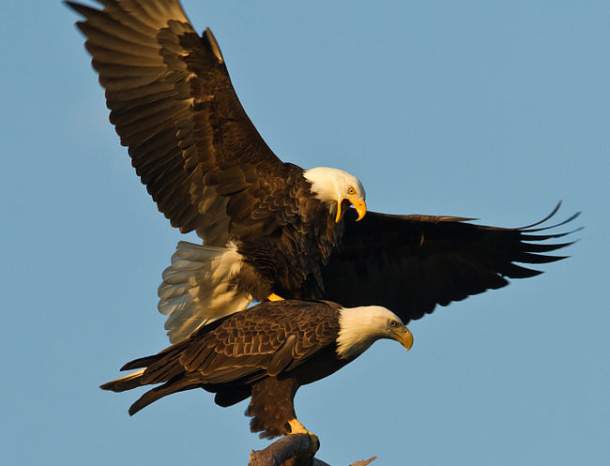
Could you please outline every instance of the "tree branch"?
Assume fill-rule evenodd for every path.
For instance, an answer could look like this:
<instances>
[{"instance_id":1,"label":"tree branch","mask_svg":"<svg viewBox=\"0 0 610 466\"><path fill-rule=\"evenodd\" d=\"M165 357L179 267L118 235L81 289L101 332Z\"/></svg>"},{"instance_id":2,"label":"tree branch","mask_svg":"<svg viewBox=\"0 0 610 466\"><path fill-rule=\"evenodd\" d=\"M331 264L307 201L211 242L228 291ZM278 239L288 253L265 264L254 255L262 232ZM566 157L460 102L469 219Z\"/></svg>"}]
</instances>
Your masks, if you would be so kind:
<instances>
[{"instance_id":1,"label":"tree branch","mask_svg":"<svg viewBox=\"0 0 610 466\"><path fill-rule=\"evenodd\" d=\"M320 444L318 438L314 435L299 434L297 435L288 435L281 438L262 450L256 451L252 451L250 455L249 466L330 466L330 465L314 457L319 448ZM355 462L350 466L367 466L377 458L373 457L367 460L363 460Z\"/></svg>"}]
</instances>

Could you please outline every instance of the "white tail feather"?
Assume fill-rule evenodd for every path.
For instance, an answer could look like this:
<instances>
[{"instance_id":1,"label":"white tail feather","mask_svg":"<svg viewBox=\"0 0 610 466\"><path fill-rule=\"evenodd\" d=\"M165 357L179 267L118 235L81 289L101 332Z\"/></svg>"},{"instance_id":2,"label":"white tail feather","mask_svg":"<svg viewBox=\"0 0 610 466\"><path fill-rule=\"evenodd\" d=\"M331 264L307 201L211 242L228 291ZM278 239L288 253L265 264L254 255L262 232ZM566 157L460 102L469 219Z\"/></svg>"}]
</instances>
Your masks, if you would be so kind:
<instances>
[{"instance_id":1,"label":"white tail feather","mask_svg":"<svg viewBox=\"0 0 610 466\"><path fill-rule=\"evenodd\" d=\"M231 242L224 248L197 245L179 241L170 266L163 273L163 282L158 290L159 299L158 310L167 317L165 327L171 342L175 343L184 339L202 325L210 323L228 314L245 309L252 300L252 295L241 292L229 281L239 273L243 259Z\"/></svg>"}]
</instances>

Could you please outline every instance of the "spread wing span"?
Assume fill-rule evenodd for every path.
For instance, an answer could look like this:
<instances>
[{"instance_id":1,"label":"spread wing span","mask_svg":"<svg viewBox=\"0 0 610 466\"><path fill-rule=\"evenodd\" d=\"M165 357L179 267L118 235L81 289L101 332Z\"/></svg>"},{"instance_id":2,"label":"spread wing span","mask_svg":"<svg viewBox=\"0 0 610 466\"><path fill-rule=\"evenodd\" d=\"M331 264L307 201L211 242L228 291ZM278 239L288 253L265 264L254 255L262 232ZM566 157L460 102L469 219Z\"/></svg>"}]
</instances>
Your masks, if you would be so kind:
<instances>
[{"instance_id":1,"label":"spread wing span","mask_svg":"<svg viewBox=\"0 0 610 466\"><path fill-rule=\"evenodd\" d=\"M133 166L161 211L182 232L196 231L210 245L225 245L230 222L243 220L248 224L251 207L271 189L281 190L291 165L282 163L271 151L248 118L234 90L218 44L209 28L200 37L192 27L178 0L96 0L105 7L99 10L72 2L65 2L86 19L77 25L87 38L86 47L93 59L92 63L105 90L111 120L124 146L128 147ZM262 217L273 217L273 212L254 214L259 223Z\"/></svg>"},{"instance_id":2,"label":"spread wing span","mask_svg":"<svg viewBox=\"0 0 610 466\"><path fill-rule=\"evenodd\" d=\"M468 218L418 215L393 215L371 212L360 223L346 221L342 248L334 253L324 272L325 298L338 302L346 306L376 304L390 308L406 322L433 312L437 304L445 306L454 301L460 301L471 295L506 286L509 278L525 278L534 276L543 272L529 268L530 264L541 264L557 261L565 257L545 254L573 244L569 242L549 243L544 241L561 238L571 233L552 233L547 231L573 221L579 213L556 225L542 226L559 211L560 202L547 217L531 225L517 228L504 228L472 224Z\"/></svg>"}]
</instances>

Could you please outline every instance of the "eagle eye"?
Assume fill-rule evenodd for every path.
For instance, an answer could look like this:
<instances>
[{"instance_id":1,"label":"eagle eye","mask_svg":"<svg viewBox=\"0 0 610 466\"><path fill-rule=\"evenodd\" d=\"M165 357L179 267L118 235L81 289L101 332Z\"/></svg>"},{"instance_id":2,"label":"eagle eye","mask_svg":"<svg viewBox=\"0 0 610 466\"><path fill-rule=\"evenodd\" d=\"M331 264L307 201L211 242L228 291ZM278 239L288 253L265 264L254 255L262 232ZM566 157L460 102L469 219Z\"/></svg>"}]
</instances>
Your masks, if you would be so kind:
<instances>
[{"instance_id":1,"label":"eagle eye","mask_svg":"<svg viewBox=\"0 0 610 466\"><path fill-rule=\"evenodd\" d=\"M400 326L400 323L397 321L394 320L390 321L390 327L392 328L396 328Z\"/></svg>"},{"instance_id":2,"label":"eagle eye","mask_svg":"<svg viewBox=\"0 0 610 466\"><path fill-rule=\"evenodd\" d=\"M356 191L354 187L353 186L349 186L347 192L348 195L355 195L356 193Z\"/></svg>"}]
</instances>

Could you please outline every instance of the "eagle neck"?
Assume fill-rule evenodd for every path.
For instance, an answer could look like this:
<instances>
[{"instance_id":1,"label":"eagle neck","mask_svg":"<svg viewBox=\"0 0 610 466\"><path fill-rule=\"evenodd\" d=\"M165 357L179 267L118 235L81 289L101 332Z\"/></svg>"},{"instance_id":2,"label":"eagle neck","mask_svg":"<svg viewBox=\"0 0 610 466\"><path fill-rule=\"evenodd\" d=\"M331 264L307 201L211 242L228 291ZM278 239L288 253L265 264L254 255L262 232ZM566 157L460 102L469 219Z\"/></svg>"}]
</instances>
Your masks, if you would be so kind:
<instances>
[{"instance_id":1,"label":"eagle neck","mask_svg":"<svg viewBox=\"0 0 610 466\"><path fill-rule=\"evenodd\" d=\"M384 336L372 323L364 309L356 307L357 308L343 308L339 310L339 331L337 339L337 356L341 359L353 359L357 357L369 348L375 341Z\"/></svg>"},{"instance_id":2,"label":"eagle neck","mask_svg":"<svg viewBox=\"0 0 610 466\"><path fill-rule=\"evenodd\" d=\"M303 177L307 180L310 185L310 190L317 199L330 207L341 199L340 187L337 178L337 170L326 167L317 167L303 171Z\"/></svg>"}]
</instances>

